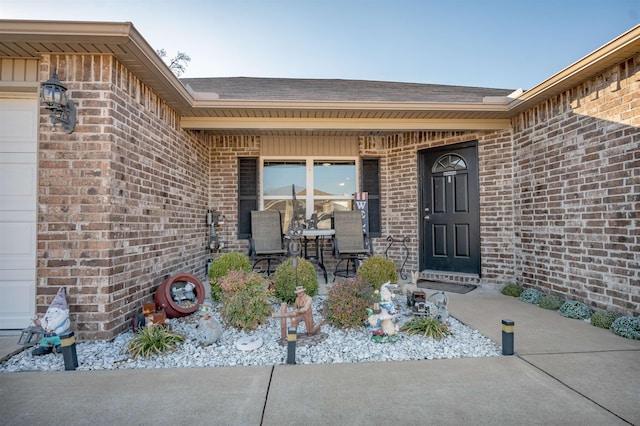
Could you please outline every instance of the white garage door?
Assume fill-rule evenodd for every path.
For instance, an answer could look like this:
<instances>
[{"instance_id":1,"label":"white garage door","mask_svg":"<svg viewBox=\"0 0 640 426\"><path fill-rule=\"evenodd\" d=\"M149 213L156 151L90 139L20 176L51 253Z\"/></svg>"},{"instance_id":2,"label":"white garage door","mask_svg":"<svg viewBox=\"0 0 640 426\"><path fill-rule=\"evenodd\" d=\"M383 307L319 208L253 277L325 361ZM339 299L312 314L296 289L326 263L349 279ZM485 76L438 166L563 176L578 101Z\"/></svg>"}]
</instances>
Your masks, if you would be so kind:
<instances>
[{"instance_id":1,"label":"white garage door","mask_svg":"<svg viewBox=\"0 0 640 426\"><path fill-rule=\"evenodd\" d=\"M37 145L38 99L0 98L0 329L20 329L26 327L35 312L36 245L37 165Z\"/></svg>"}]
</instances>

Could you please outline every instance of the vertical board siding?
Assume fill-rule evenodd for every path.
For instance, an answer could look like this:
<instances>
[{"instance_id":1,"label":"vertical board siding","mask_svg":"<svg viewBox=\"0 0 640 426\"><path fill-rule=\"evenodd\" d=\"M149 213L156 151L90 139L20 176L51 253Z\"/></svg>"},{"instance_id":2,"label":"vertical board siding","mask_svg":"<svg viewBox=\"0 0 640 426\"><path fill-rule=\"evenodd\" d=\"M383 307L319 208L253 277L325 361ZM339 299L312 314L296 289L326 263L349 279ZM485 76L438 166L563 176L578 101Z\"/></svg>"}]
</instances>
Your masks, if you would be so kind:
<instances>
[{"instance_id":1,"label":"vertical board siding","mask_svg":"<svg viewBox=\"0 0 640 426\"><path fill-rule=\"evenodd\" d=\"M0 82L38 82L38 59L16 59L4 58L0 60Z\"/></svg>"},{"instance_id":2,"label":"vertical board siding","mask_svg":"<svg viewBox=\"0 0 640 426\"><path fill-rule=\"evenodd\" d=\"M348 157L358 156L358 137L333 137L311 136L291 137L293 136L266 136L262 137L261 152L261 156L307 156Z\"/></svg>"}]
</instances>

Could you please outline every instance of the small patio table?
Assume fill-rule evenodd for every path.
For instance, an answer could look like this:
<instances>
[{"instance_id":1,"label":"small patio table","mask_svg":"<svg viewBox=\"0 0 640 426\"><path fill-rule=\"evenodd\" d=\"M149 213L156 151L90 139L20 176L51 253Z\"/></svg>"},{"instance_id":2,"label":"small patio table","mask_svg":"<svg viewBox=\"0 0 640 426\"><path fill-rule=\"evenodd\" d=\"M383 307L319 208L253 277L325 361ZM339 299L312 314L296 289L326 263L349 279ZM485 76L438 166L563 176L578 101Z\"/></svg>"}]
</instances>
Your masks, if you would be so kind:
<instances>
[{"instance_id":1,"label":"small patio table","mask_svg":"<svg viewBox=\"0 0 640 426\"><path fill-rule=\"evenodd\" d=\"M322 270L325 279L325 283L328 283L328 276L323 261L323 252L320 246L320 240L327 237L332 237L335 233L335 229L304 229L302 233L304 240L304 255L305 259L315 262ZM315 253L309 254L307 244L312 238L315 242Z\"/></svg>"}]
</instances>

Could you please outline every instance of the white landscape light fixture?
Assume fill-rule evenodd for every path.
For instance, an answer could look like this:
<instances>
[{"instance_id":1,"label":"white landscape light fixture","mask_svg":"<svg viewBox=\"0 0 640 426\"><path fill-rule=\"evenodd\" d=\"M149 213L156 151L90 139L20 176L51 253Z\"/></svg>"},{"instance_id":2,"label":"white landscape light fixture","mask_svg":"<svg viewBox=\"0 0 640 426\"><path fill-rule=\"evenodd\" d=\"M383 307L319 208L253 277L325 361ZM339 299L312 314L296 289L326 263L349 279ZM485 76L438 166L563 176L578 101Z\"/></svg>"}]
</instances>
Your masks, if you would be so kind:
<instances>
[{"instance_id":1,"label":"white landscape light fixture","mask_svg":"<svg viewBox=\"0 0 640 426\"><path fill-rule=\"evenodd\" d=\"M74 103L67 96L67 87L58 80L57 69L54 68L52 77L47 81L41 84L41 98L46 108L51 112L50 116L54 127L57 123L61 123L63 130L67 133L72 133L76 123L76 109Z\"/></svg>"}]
</instances>

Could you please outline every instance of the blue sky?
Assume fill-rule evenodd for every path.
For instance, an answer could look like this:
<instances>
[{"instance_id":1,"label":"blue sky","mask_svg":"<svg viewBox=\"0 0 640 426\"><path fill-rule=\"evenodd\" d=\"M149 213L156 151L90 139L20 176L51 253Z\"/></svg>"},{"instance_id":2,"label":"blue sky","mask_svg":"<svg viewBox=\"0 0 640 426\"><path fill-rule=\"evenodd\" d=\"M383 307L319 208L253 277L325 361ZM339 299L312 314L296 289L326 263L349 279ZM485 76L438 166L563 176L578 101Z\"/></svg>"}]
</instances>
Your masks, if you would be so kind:
<instances>
[{"instance_id":1,"label":"blue sky","mask_svg":"<svg viewBox=\"0 0 640 426\"><path fill-rule=\"evenodd\" d=\"M302 0L99 0L0 0L0 19L47 19L132 22L154 49L164 48L171 57L179 50L188 53L192 59L183 77L207 77L230 76L357 79L507 88L531 88L640 23L640 0Z\"/></svg>"}]
</instances>

